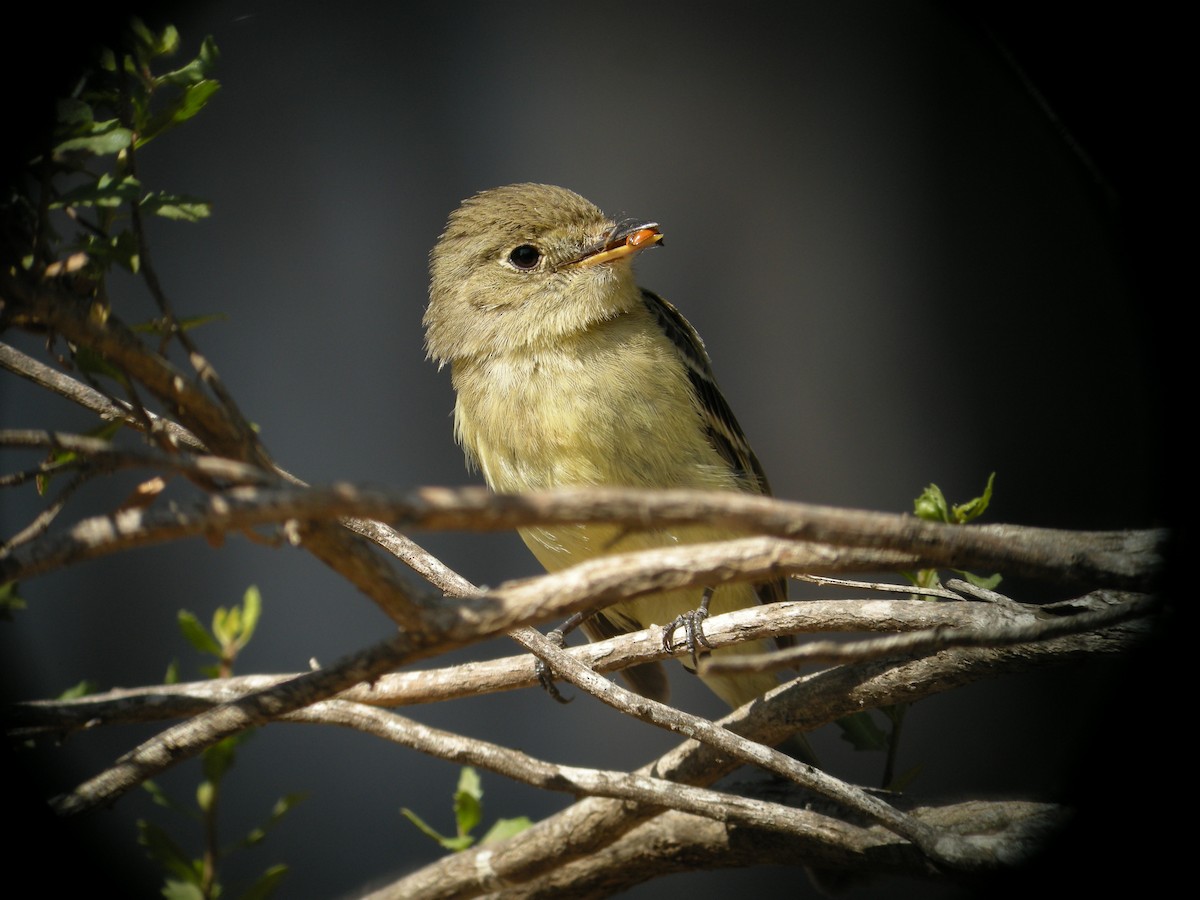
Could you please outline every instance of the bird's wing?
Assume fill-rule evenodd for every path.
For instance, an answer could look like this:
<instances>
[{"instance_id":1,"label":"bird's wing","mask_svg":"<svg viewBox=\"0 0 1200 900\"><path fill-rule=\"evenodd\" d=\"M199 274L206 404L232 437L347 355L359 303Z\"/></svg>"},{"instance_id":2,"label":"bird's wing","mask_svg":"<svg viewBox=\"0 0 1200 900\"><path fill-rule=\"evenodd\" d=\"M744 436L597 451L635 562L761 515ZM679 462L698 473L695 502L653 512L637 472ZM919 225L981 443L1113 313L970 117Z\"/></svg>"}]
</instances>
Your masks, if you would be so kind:
<instances>
[{"instance_id":1,"label":"bird's wing","mask_svg":"<svg viewBox=\"0 0 1200 900\"><path fill-rule=\"evenodd\" d=\"M714 378L710 360L698 333L674 306L654 293L642 289L643 301L675 348L684 364L701 409L708 438L719 454L741 478L747 492L770 495L771 491L764 471ZM781 578L755 585L761 603L786 600L786 581Z\"/></svg>"},{"instance_id":2,"label":"bird's wing","mask_svg":"<svg viewBox=\"0 0 1200 900\"><path fill-rule=\"evenodd\" d=\"M643 301L675 348L684 364L701 408L708 437L713 446L745 484L748 492L770 495L770 489L763 469L747 440L732 411L716 383L709 358L698 333L673 305L650 291L642 290Z\"/></svg>"}]
</instances>

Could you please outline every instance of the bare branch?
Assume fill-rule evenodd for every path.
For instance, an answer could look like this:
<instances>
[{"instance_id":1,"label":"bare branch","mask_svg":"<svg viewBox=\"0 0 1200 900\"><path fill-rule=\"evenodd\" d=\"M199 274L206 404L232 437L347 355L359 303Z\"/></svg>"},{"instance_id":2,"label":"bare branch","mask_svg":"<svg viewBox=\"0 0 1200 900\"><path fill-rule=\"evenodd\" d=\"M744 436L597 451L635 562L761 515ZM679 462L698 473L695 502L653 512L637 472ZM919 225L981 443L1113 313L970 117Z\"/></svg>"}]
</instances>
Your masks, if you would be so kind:
<instances>
[{"instance_id":1,"label":"bare branch","mask_svg":"<svg viewBox=\"0 0 1200 900\"><path fill-rule=\"evenodd\" d=\"M596 697L606 704L627 714L701 742L731 757L781 775L881 824L918 845L934 860L959 859L968 852L965 848L910 819L886 803L858 788L771 748L745 739L706 720L633 693L598 675L580 664L540 634L526 630L517 638L547 663L557 675Z\"/></svg>"},{"instance_id":2,"label":"bare branch","mask_svg":"<svg viewBox=\"0 0 1200 900\"><path fill-rule=\"evenodd\" d=\"M761 654L747 654L728 659L708 658L701 660L697 672L704 674L775 670L795 667L804 663L832 663L881 658L900 654L913 657L956 646L995 647L1048 639L1110 626L1136 617L1150 615L1159 605L1158 599L1149 596L1109 595L1111 604L1108 608L1067 617L1047 620L1038 616L1035 621L984 629L956 628L940 625L930 630L853 643L815 642Z\"/></svg>"},{"instance_id":3,"label":"bare branch","mask_svg":"<svg viewBox=\"0 0 1200 900\"><path fill-rule=\"evenodd\" d=\"M1152 585L1158 575L1165 532L1061 532L1014 526L945 526L896 515L837 510L729 492L647 491L616 489L566 490L517 496L493 495L482 489L363 490L343 483L327 488L233 489L186 510L151 511L112 530L109 519L82 523L50 547L30 546L21 554L0 558L0 579L23 578L89 558L155 542L297 520L307 522L353 517L402 522L422 529L460 527L469 518L477 531L556 522L621 522L642 527L708 520L751 533L784 534L794 539L771 546L798 548L781 566L796 571L896 570L916 565L1008 570L1049 579L1065 571L1070 581L1090 572L1092 586L1129 587ZM820 543L802 532L832 533L843 540L841 551ZM872 536L888 547L882 550L869 547ZM798 541L807 541L815 549L800 551Z\"/></svg>"},{"instance_id":4,"label":"bare branch","mask_svg":"<svg viewBox=\"0 0 1200 900\"><path fill-rule=\"evenodd\" d=\"M743 707L718 723L731 730L772 744L796 729L809 730L817 724L887 702L909 702L995 674L1064 663L1105 653L1125 653L1147 632L1125 625L1103 631L999 650L957 647L917 661L896 664L878 660L808 674L766 695L764 702ZM509 889L538 880L599 852L657 814L656 810L598 798L588 798L500 844L460 852L377 893L379 897L455 898L476 896L501 888ZM734 762L688 741L638 771L689 784L710 784L729 772ZM1015 861L998 852L992 862L1001 866Z\"/></svg>"},{"instance_id":5,"label":"bare branch","mask_svg":"<svg viewBox=\"0 0 1200 900\"><path fill-rule=\"evenodd\" d=\"M757 865L778 865L781 860L803 860L811 873L822 879L842 873L863 880L886 874L945 880L952 874L932 868L920 852L879 826L863 827L810 811L807 815L809 827L798 837L755 827L731 828L717 821L676 812L664 812L592 854L553 868L530 880L518 882L503 877L487 859L482 879L458 879L463 872L452 855L367 896L372 900L407 898L429 899L486 895L512 900L569 895L574 898L603 898L657 877L676 872ZM1065 820L1064 811L1051 805L1014 801L975 801L947 806L912 808L910 815L934 828L953 832L967 839L991 844L999 865L1016 865L1030 857Z\"/></svg>"},{"instance_id":6,"label":"bare branch","mask_svg":"<svg viewBox=\"0 0 1200 900\"><path fill-rule=\"evenodd\" d=\"M329 696L390 669L412 649L413 641L402 632L391 639L325 669L297 676L288 681L213 708L163 732L121 757L113 766L67 793L52 800L52 805L59 814L74 814L111 802L138 784L174 765L197 754L223 738L279 717Z\"/></svg>"},{"instance_id":7,"label":"bare branch","mask_svg":"<svg viewBox=\"0 0 1200 900\"><path fill-rule=\"evenodd\" d=\"M715 647L784 634L876 632L916 632L944 628L1002 637L1008 630L1039 622L1037 610L1027 608L1017 612L981 604L872 599L794 601L743 609L707 619L705 632ZM298 676L292 675L255 675L179 684L115 690L68 700L40 700L12 705L6 712L13 736L30 736L42 733L60 734L100 725L183 718L222 702L230 702ZM440 668L389 673L339 693L340 698L374 706L389 707L436 702L537 685L533 656L527 654ZM575 659L595 672L608 673L640 663L665 658L659 626L649 630L566 649ZM1068 619L1080 632L1092 627L1076 618ZM909 647L908 656L919 656L921 647ZM902 648L896 647L890 655L897 655Z\"/></svg>"},{"instance_id":8,"label":"bare branch","mask_svg":"<svg viewBox=\"0 0 1200 900\"><path fill-rule=\"evenodd\" d=\"M732 824L750 825L800 836L811 829L812 816L794 808L762 800L751 800L722 792L688 786L645 775L554 764L496 744L433 728L388 712L341 700L331 700L312 705L285 716L285 721L338 725L361 731L438 758L491 771L533 786L583 796L598 796L631 801L668 809L674 809Z\"/></svg>"},{"instance_id":9,"label":"bare branch","mask_svg":"<svg viewBox=\"0 0 1200 900\"><path fill-rule=\"evenodd\" d=\"M9 320L19 325L34 325L52 330L78 345L85 346L124 371L131 381L142 384L215 454L273 471L274 466L266 451L232 408L213 402L203 388L141 342L137 336L113 317L92 318L86 305L65 294L55 282L29 283L7 271L0 270L0 291ZM336 524L310 520L306 525L289 529L290 536L366 595L402 628L419 628L422 614L415 608L410 588L400 581L388 563L371 551L368 544ZM0 581L20 577L9 570L8 559L0 563ZM30 542L18 552L29 550L37 542Z\"/></svg>"},{"instance_id":10,"label":"bare branch","mask_svg":"<svg viewBox=\"0 0 1200 900\"><path fill-rule=\"evenodd\" d=\"M110 421L120 420L135 428L141 428L142 421L129 404L122 401L115 401L91 387L32 358L7 344L0 343L0 366L98 414L101 418ZM152 422L175 440L179 444L194 450L203 451L207 448L195 435L175 422L152 413L148 413Z\"/></svg>"},{"instance_id":11,"label":"bare branch","mask_svg":"<svg viewBox=\"0 0 1200 900\"><path fill-rule=\"evenodd\" d=\"M499 497L478 489L364 490L347 484L311 489L277 469L198 350L181 334L160 287L151 286L199 377L189 378L116 321L92 316L53 282L28 284L8 270L0 278L9 321L43 327L93 351L128 373L130 403L123 404L0 345L0 364L100 413L175 439L132 451L72 435L6 431L0 445L71 448L87 473L132 466L183 473L201 489L197 502L126 509L78 522L63 534L49 534L41 518L0 551L0 581L29 577L81 561L163 541L268 529L313 553L384 609L402 630L391 639L319 671L282 678L231 681L201 689L112 694L74 704L25 704L22 734L70 730L129 717L149 697L172 697L154 715L195 715L152 738L53 804L64 814L111 802L135 784L243 729L279 720L343 725L447 758L463 760L551 789L596 795L501 845L460 855L393 887L425 896L466 896L515 883L545 888L566 870L581 884L631 883L655 873L638 864L633 835L666 827L701 832L694 818L659 813L668 805L749 833L786 834L793 847L807 846L815 861L861 859L866 850L895 852L912 871L930 872L930 861L959 870L990 869L1018 858L1022 839L986 839L977 820L963 833L903 810L745 738L771 743L862 709L907 702L993 675L1128 649L1149 627L1129 620L1153 610L1150 599L1091 595L1072 607L1029 609L997 596L985 605L904 600L781 604L709 620L712 643L824 629L917 632L834 647L821 642L771 664L836 660L846 664L803 675L714 724L627 692L593 672L581 659L607 670L664 655L655 631L564 653L524 626L663 590L775 576L927 568L981 569L1109 589L1153 589L1160 576L1166 534L1161 531L1081 533L1008 526L944 526L905 516L833 509L741 494L603 489ZM634 775L558 766L504 748L428 729L371 708L532 683L532 660L526 656L463 668L384 677L390 669L505 632L547 661L558 675L618 710L693 738ZM482 593L385 522L423 529L496 530L561 522L618 523L630 528L667 527L700 520L755 537L610 557ZM730 798L704 788L743 760L786 775L836 803L829 815ZM370 543L384 548L456 601L405 583ZM139 393L156 400L187 429L142 409ZM848 822L857 814L882 824L905 842ZM718 833L710 830L691 844L710 853ZM448 691L445 682L465 675L474 680Z\"/></svg>"}]
</instances>

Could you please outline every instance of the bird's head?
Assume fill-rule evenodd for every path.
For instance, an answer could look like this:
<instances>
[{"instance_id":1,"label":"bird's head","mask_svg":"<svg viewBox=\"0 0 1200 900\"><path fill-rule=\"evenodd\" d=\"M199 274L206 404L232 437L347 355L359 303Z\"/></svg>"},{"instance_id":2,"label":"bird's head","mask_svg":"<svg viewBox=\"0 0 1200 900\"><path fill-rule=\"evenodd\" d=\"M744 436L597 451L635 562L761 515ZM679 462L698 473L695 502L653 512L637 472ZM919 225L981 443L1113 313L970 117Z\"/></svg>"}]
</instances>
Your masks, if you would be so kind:
<instances>
[{"instance_id":1,"label":"bird's head","mask_svg":"<svg viewBox=\"0 0 1200 900\"><path fill-rule=\"evenodd\" d=\"M550 185L515 184L482 192L464 201L450 216L447 226L431 253L430 303L424 317L428 355L442 364L467 357L480 357L549 344L634 308L642 301L629 262L637 252L662 241L657 224L633 221L614 222L589 201L568 190Z\"/></svg>"}]
</instances>

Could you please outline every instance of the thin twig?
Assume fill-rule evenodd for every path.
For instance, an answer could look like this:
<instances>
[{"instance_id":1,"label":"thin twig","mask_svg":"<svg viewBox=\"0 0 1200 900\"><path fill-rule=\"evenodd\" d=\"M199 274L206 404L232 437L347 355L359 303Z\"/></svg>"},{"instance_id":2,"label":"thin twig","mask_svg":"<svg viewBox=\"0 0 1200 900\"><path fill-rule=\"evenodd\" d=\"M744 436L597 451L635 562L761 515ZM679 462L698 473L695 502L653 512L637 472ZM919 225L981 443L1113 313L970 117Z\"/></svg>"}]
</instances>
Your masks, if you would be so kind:
<instances>
[{"instance_id":1,"label":"thin twig","mask_svg":"<svg viewBox=\"0 0 1200 900\"><path fill-rule=\"evenodd\" d=\"M864 581L852 579L844 579L806 573L798 573L790 576L793 580L806 582L821 586L832 586L863 590L880 591L919 596L927 596L956 601L962 600L960 594L946 588L921 587L910 584L902 584L891 582Z\"/></svg>"},{"instance_id":2,"label":"thin twig","mask_svg":"<svg viewBox=\"0 0 1200 900\"><path fill-rule=\"evenodd\" d=\"M912 631L943 625L989 632L1034 616L1030 611L1019 618L979 604L867 599L840 599L773 603L714 616L705 621L706 634L715 647L786 634L876 631ZM17 737L44 732L61 733L95 725L182 718L219 703L232 701L296 676L290 675L261 675L110 691L67 700L42 700L12 705L6 715ZM343 699L383 707L429 703L535 686L538 682L532 654L526 654L437 668L388 673L367 684L360 684L338 695ZM565 649L583 665L603 674L665 657L659 626L651 629Z\"/></svg>"},{"instance_id":3,"label":"thin twig","mask_svg":"<svg viewBox=\"0 0 1200 900\"><path fill-rule=\"evenodd\" d=\"M611 489L569 490L513 496L493 495L481 489L366 490L345 483L323 488L235 489L190 508L153 513L115 532L81 523L68 538L45 548L33 548L21 559L0 561L0 578L27 577L74 562L144 544L292 520L312 522L357 518L406 522L410 528L459 528L471 520L476 530L506 530L511 527L560 522L622 522L640 527L714 520L746 533L793 534L793 539L774 543L779 572L890 570L918 565L952 565L958 568L995 568L997 552L1016 569L1050 578L1063 569L1092 571L1094 586L1143 588L1155 583L1165 532L1075 533L1011 526L950 527L880 513L853 513L728 492ZM817 543L807 532L838 532L844 540L844 546ZM876 526L889 549L871 549L865 540ZM920 533L929 525L934 532L910 534L908 545L900 537L911 525ZM856 534L842 520L859 519Z\"/></svg>"},{"instance_id":4,"label":"thin twig","mask_svg":"<svg viewBox=\"0 0 1200 900\"><path fill-rule=\"evenodd\" d=\"M111 803L138 784L195 755L223 738L269 721L333 695L357 683L368 681L392 668L412 652L413 640L404 634L399 635L324 669L296 676L287 682L213 708L159 734L118 759L115 764L67 793L53 799L50 804L59 814L70 815Z\"/></svg>"},{"instance_id":5,"label":"thin twig","mask_svg":"<svg viewBox=\"0 0 1200 900\"><path fill-rule=\"evenodd\" d=\"M1150 615L1160 604L1157 598L1145 595L1125 596L1122 601L1106 609L1081 613L1071 616L1008 624L986 629L965 628L942 625L918 632L854 642L815 641L775 651L722 658L710 657L700 660L698 674L723 674L779 670L814 663L842 663L902 655L916 657L952 647L997 647L1048 640L1068 634L1076 634L1111 626L1131 619Z\"/></svg>"},{"instance_id":6,"label":"thin twig","mask_svg":"<svg viewBox=\"0 0 1200 900\"><path fill-rule=\"evenodd\" d=\"M459 764L475 766L535 787L582 796L611 797L681 811L728 823L760 827L801 836L811 830L815 819L825 818L786 806L677 783L641 774L554 764L504 746L426 726L395 714L341 700L328 700L286 715L285 721L340 725L373 735L405 747Z\"/></svg>"},{"instance_id":7,"label":"thin twig","mask_svg":"<svg viewBox=\"0 0 1200 900\"><path fill-rule=\"evenodd\" d=\"M941 835L911 819L890 805L858 788L778 751L741 737L709 721L636 694L593 672L536 631L525 629L515 639L549 665L555 674L621 712L713 747L725 754L783 776L881 824L918 845L933 859L942 860L959 856L966 852L945 835Z\"/></svg>"},{"instance_id":8,"label":"thin twig","mask_svg":"<svg viewBox=\"0 0 1200 900\"><path fill-rule=\"evenodd\" d=\"M114 400L102 392L50 367L6 344L0 342L0 365L9 371L98 414L102 418L110 421L119 420L140 430L144 425L131 405L124 401ZM147 410L147 416L156 430L161 430L182 446L202 452L207 450L206 446L189 430L166 418Z\"/></svg>"},{"instance_id":9,"label":"thin twig","mask_svg":"<svg viewBox=\"0 0 1200 900\"><path fill-rule=\"evenodd\" d=\"M1127 624L1104 632L1075 635L1025 647L997 649L956 648L916 661L897 664L879 660L844 666L800 678L767 694L762 704L751 704L723 719L719 725L771 743L794 730L809 730L817 724L885 703L911 702L988 677L1109 654L1125 654L1147 631ZM472 897L504 885L531 883L576 861L591 860L580 865L604 866L607 859L601 851L657 814L657 810L599 798L587 798L500 844L456 853L377 892L380 898L416 896L429 900ZM638 771L684 783L710 784L731 770L732 761L689 740ZM980 866L1014 864L996 845L990 861L984 862L989 849L985 838L979 842Z\"/></svg>"}]
</instances>

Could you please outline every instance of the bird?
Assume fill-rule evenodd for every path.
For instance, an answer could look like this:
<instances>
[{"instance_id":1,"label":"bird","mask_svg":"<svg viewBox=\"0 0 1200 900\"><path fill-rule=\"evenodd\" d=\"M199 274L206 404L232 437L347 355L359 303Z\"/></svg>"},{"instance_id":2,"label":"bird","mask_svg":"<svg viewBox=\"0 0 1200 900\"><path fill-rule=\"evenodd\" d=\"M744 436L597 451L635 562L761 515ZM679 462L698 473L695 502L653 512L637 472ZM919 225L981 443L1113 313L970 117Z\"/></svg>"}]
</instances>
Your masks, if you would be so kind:
<instances>
[{"instance_id":1,"label":"bird","mask_svg":"<svg viewBox=\"0 0 1200 900\"><path fill-rule=\"evenodd\" d=\"M698 333L671 303L638 285L631 263L642 252L663 242L659 224L635 219L614 220L574 191L548 184L521 183L480 191L455 208L430 254L429 302L423 317L426 355L441 368L449 364L455 394L454 433L471 466L479 469L492 491L509 493L566 487L607 486L720 490L769 495L767 477L714 378L710 358ZM677 624L703 644L702 616L787 598L783 578L759 582L673 590L621 602L587 615L581 627L590 640L598 640L664 625L668 650ZM738 534L708 525L647 529L605 524L554 524L520 528L520 537L549 573L607 554L724 539ZM703 676L706 685L732 708L738 707L778 684L771 673ZM650 699L667 700L670 685L660 662L634 666L620 673L634 690ZM753 641L715 650L717 654L767 651L765 641Z\"/></svg>"}]
</instances>

